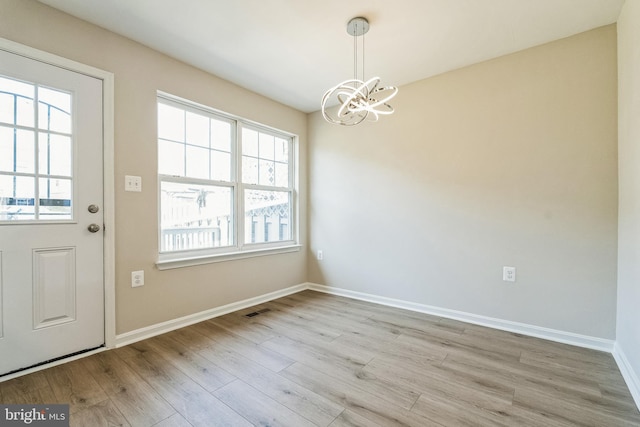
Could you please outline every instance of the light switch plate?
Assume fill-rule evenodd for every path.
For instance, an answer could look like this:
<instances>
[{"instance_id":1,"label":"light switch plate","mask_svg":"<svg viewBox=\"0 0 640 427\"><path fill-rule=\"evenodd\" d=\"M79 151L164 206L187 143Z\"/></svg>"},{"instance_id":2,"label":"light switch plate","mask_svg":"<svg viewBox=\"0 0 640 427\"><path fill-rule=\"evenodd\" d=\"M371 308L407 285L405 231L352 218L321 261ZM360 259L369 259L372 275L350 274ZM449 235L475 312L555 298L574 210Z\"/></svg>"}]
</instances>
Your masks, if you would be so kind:
<instances>
[{"instance_id":1,"label":"light switch plate","mask_svg":"<svg viewBox=\"0 0 640 427\"><path fill-rule=\"evenodd\" d=\"M142 186L141 177L139 176L134 176L126 175L125 178L125 191L136 192L141 192L142 190Z\"/></svg>"}]
</instances>

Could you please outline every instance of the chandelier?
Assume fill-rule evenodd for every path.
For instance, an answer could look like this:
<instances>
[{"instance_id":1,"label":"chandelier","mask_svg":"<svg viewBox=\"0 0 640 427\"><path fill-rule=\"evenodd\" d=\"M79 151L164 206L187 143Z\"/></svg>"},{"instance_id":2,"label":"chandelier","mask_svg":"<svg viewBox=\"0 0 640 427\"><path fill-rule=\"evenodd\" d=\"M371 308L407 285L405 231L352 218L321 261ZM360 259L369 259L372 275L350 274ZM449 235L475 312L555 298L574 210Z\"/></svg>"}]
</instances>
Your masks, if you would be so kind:
<instances>
[{"instance_id":1,"label":"chandelier","mask_svg":"<svg viewBox=\"0 0 640 427\"><path fill-rule=\"evenodd\" d=\"M324 94L321 105L323 117L330 123L348 126L357 125L366 119L377 121L380 115L391 115L394 111L393 107L387 103L399 92L396 86L380 86L380 77L374 77L364 81L364 36L369 30L369 23L367 19L362 17L357 17L350 20L347 25L347 33L353 36L354 48L354 74L353 79L346 80L331 88ZM358 37L362 38L361 78L358 78ZM333 107L337 103L337 107Z\"/></svg>"}]
</instances>

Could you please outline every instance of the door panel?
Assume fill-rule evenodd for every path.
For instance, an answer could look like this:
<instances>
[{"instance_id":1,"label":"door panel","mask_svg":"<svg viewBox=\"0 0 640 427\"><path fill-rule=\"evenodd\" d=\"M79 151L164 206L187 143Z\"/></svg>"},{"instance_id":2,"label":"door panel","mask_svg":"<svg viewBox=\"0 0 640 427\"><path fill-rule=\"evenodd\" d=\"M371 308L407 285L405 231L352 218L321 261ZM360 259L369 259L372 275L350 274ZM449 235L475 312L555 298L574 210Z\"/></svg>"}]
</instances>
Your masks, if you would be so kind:
<instances>
[{"instance_id":1,"label":"door panel","mask_svg":"<svg viewBox=\"0 0 640 427\"><path fill-rule=\"evenodd\" d=\"M90 232L87 227L92 223L103 227L103 209L91 213L86 207L92 204L102 208L103 198L102 81L98 79L11 53L0 50L0 375L104 344L103 232Z\"/></svg>"},{"instance_id":2,"label":"door panel","mask_svg":"<svg viewBox=\"0 0 640 427\"><path fill-rule=\"evenodd\" d=\"M34 317L33 328L37 329L69 322L76 320L76 305L75 248L62 248L58 249L33 250L33 313Z\"/></svg>"}]
</instances>

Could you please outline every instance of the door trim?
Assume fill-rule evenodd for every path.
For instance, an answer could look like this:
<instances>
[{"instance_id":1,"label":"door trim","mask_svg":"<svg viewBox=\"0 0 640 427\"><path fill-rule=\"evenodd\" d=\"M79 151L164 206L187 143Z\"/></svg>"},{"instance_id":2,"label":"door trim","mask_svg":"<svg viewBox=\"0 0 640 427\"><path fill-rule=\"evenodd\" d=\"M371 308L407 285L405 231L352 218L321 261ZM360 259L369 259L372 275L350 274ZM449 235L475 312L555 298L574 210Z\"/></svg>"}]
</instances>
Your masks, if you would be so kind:
<instances>
[{"instance_id":1,"label":"door trim","mask_svg":"<svg viewBox=\"0 0 640 427\"><path fill-rule=\"evenodd\" d=\"M12 53L98 79L102 81L103 93L102 105L103 109L103 199L104 226L103 255L104 281L105 327L104 335L105 343L105 348L114 348L116 335L115 300L115 216L114 155L114 74L106 71L15 42L0 37L0 49ZM32 372L34 370L27 370L0 378L1 381ZM82 357L100 351L95 350L76 357ZM52 366L48 364L33 369L40 370Z\"/></svg>"}]
</instances>

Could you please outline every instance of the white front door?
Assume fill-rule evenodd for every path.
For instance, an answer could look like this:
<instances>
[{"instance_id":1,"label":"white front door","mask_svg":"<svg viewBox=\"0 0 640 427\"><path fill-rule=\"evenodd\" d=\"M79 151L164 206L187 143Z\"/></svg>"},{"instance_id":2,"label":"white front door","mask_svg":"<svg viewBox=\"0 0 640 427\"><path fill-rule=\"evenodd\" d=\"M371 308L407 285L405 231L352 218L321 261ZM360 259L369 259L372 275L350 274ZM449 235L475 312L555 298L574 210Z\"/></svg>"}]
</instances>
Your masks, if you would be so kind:
<instances>
[{"instance_id":1,"label":"white front door","mask_svg":"<svg viewBox=\"0 0 640 427\"><path fill-rule=\"evenodd\" d=\"M5 374L78 352L102 346L104 342L103 218L103 140L102 81L98 79L11 53L0 50L0 375Z\"/></svg>"}]
</instances>

